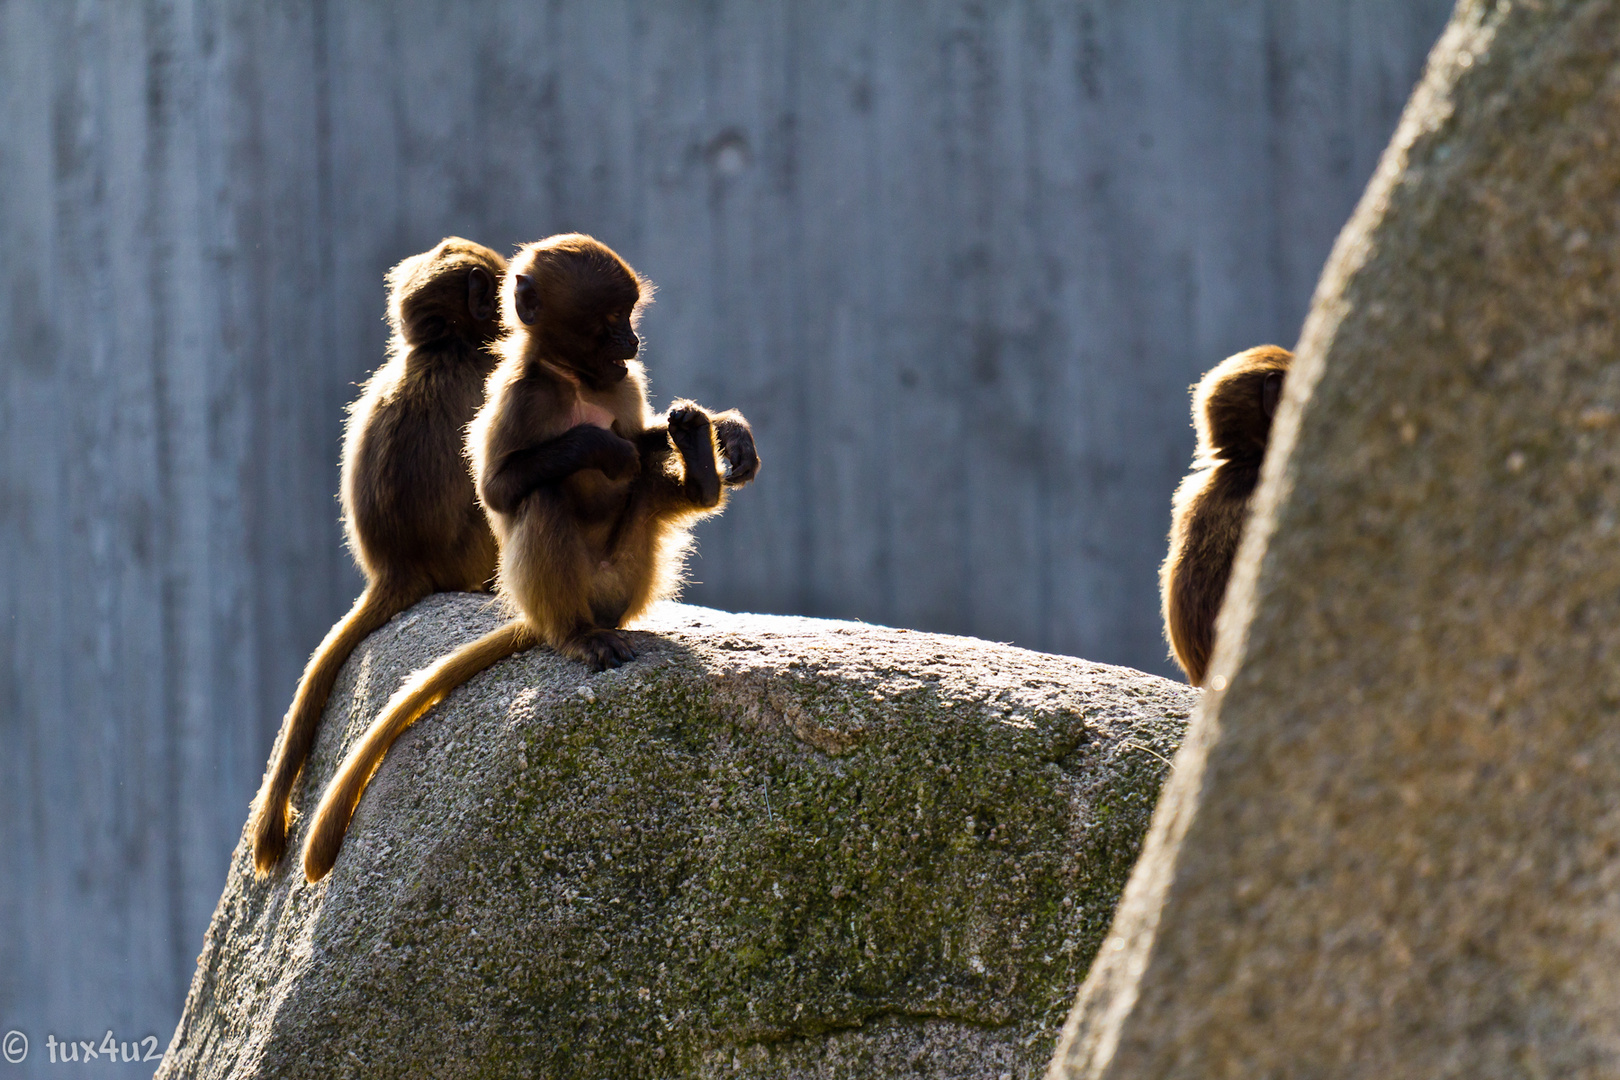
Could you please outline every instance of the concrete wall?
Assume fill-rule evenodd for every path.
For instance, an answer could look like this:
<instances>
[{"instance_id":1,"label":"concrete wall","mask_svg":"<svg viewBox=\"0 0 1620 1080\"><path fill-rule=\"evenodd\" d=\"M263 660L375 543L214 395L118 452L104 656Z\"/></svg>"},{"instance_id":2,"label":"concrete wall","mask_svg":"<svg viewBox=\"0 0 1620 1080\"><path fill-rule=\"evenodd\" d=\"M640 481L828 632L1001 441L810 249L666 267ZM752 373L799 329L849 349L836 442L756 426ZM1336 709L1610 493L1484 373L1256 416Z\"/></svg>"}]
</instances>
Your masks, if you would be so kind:
<instances>
[{"instance_id":1,"label":"concrete wall","mask_svg":"<svg viewBox=\"0 0 1620 1080\"><path fill-rule=\"evenodd\" d=\"M1450 6L1440 0L925 3L293 3L0 1L0 739L0 1028L25 1031L40 1062L45 1037L169 1036L252 789L303 658L358 588L340 544L334 495L341 408L381 352L384 268L452 232L501 246L571 228L602 236L662 287L645 325L655 393L742 408L755 422L764 477L703 533L690 599L723 607L833 615L970 634L1166 672L1154 581L1173 487L1192 450L1185 387L1226 353L1267 340L1292 345L1322 260L1372 168Z\"/></svg>"}]
</instances>

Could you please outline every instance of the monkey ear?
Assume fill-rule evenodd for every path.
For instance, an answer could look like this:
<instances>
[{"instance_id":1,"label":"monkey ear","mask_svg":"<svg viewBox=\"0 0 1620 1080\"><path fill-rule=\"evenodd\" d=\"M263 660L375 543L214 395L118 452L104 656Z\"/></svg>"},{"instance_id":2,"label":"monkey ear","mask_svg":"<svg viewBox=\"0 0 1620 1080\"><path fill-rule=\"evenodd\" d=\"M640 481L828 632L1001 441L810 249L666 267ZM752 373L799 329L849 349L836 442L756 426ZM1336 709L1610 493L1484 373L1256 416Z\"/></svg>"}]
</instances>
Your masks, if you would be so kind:
<instances>
[{"instance_id":1,"label":"monkey ear","mask_svg":"<svg viewBox=\"0 0 1620 1080\"><path fill-rule=\"evenodd\" d=\"M1266 375L1262 385L1262 408L1267 420L1273 419L1277 409L1284 380L1284 374L1279 371L1272 371Z\"/></svg>"},{"instance_id":2,"label":"monkey ear","mask_svg":"<svg viewBox=\"0 0 1620 1080\"><path fill-rule=\"evenodd\" d=\"M473 266L468 273L468 304L471 315L475 320L486 321L494 317L495 311L494 299L495 285L492 276L481 267Z\"/></svg>"},{"instance_id":3,"label":"monkey ear","mask_svg":"<svg viewBox=\"0 0 1620 1080\"><path fill-rule=\"evenodd\" d=\"M532 325L539 317L541 305L539 291L530 275L519 274L515 276L514 300L518 318L526 325Z\"/></svg>"}]
</instances>

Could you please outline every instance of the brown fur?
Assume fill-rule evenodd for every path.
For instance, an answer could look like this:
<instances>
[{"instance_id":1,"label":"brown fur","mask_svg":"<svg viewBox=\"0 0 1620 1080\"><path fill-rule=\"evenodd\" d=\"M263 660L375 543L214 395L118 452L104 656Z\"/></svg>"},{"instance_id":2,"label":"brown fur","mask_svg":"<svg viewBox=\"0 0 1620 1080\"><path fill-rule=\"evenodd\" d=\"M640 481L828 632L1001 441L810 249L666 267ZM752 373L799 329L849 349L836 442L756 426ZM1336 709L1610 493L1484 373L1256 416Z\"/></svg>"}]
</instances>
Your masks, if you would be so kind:
<instances>
[{"instance_id":1,"label":"brown fur","mask_svg":"<svg viewBox=\"0 0 1620 1080\"><path fill-rule=\"evenodd\" d=\"M627 662L634 654L618 628L679 588L691 523L723 508L726 487L745 485L759 469L750 428L735 411L714 416L690 402L676 402L665 418L650 412L634 328L652 288L609 248L588 237L570 233L525 246L512 261L501 291L507 332L499 346L501 364L490 376L485 402L468 432L468 448L480 496L500 545L498 588L516 619L417 673L392 699L340 766L315 815L304 850L305 875L313 882L329 872L367 782L398 735L459 684L505 657L541 642L597 670Z\"/></svg>"},{"instance_id":2,"label":"brown fur","mask_svg":"<svg viewBox=\"0 0 1620 1080\"><path fill-rule=\"evenodd\" d=\"M463 433L483 399L485 381L497 362L487 348L498 333L497 291L506 263L496 252L454 236L425 252L402 261L389 272L389 320L393 331L388 360L369 379L349 411L343 450L341 500L349 548L369 583L351 610L327 635L306 666L251 813L255 869L261 878L274 868L285 848L291 792L311 747L324 706L343 663L367 635L432 591L487 589L496 568L497 546L464 465Z\"/></svg>"},{"instance_id":3,"label":"brown fur","mask_svg":"<svg viewBox=\"0 0 1620 1080\"><path fill-rule=\"evenodd\" d=\"M1174 494L1169 553L1161 570L1161 588L1166 634L1174 656L1194 686L1203 684L1214 646L1215 626L1267 447L1273 414L1292 356L1286 349L1263 345L1228 358L1205 375L1193 390L1193 412L1198 442L1194 467Z\"/></svg>"}]
</instances>

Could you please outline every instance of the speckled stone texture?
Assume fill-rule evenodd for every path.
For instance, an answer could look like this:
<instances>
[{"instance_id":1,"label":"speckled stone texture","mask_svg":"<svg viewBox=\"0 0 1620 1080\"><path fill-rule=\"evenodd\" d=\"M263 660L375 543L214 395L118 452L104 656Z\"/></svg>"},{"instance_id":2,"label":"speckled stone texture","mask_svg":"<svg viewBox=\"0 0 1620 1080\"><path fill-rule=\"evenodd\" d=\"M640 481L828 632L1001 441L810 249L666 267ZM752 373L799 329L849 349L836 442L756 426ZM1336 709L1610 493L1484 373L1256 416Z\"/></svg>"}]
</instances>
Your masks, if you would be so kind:
<instances>
[{"instance_id":1,"label":"speckled stone texture","mask_svg":"<svg viewBox=\"0 0 1620 1080\"><path fill-rule=\"evenodd\" d=\"M256 884L244 840L205 943L183 1018L159 1077L556 1077L1037 1077L1044 1071L1068 1007L1107 928L1195 697L1190 688L1137 672L966 639L810 619L735 615L665 604L633 636L639 659L599 675L542 649L508 660L466 684L403 736L369 787L332 876L312 887L293 864ZM377 633L350 660L334 693L310 769L319 784L405 674L500 621L485 597L433 596ZM319 792L303 783L294 803L307 813Z\"/></svg>"},{"instance_id":2,"label":"speckled stone texture","mask_svg":"<svg viewBox=\"0 0 1620 1080\"><path fill-rule=\"evenodd\" d=\"M1108 941L1081 995L1053 1070L1054 1078L1596 1079L1620 1076L1620 296L1620 6L1612 2L1463 2L1437 48L1388 154L1325 272L1288 387L1256 514L1224 613L1214 692L1197 715Z\"/></svg>"}]
</instances>

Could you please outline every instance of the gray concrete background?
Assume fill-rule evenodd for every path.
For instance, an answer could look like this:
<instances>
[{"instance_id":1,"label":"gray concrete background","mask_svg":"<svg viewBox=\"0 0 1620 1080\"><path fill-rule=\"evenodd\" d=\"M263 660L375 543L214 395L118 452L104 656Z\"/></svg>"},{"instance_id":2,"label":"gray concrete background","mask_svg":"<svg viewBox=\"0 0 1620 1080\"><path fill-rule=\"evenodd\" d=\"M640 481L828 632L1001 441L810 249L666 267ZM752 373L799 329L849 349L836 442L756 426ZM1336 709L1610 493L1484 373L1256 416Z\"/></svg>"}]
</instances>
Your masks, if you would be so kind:
<instances>
[{"instance_id":1,"label":"gray concrete background","mask_svg":"<svg viewBox=\"0 0 1620 1080\"><path fill-rule=\"evenodd\" d=\"M747 411L767 464L761 481L704 531L689 600L728 608L841 616L979 636L1167 673L1154 589L1172 489L1192 450L1185 387L1224 354L1265 341L1293 344L1321 263L1375 163L1450 7L1439 0L918 3L226 3L0 0L0 738L0 1030L21 1029L35 1044L18 1077L40 1074L45 1038L169 1037L268 745L304 658L359 586L340 544L334 491L342 406L383 348L383 269L452 231L501 247L567 228L603 237L662 287L646 325L654 391Z\"/></svg>"}]
</instances>

